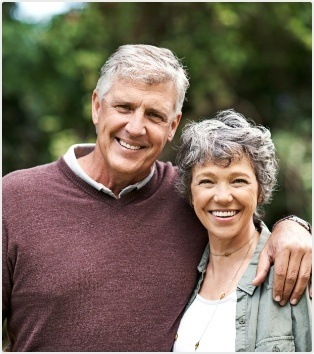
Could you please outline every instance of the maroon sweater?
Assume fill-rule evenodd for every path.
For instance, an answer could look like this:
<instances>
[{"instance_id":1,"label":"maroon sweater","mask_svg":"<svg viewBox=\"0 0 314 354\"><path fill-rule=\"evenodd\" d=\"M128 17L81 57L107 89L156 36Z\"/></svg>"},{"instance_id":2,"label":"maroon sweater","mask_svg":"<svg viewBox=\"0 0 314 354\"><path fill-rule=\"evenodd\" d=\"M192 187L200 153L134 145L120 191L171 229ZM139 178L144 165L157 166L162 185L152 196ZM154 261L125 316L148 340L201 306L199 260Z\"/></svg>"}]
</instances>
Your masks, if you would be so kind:
<instances>
[{"instance_id":1,"label":"maroon sweater","mask_svg":"<svg viewBox=\"0 0 314 354\"><path fill-rule=\"evenodd\" d=\"M12 351L170 351L177 328L185 305L189 299L196 281L198 263L207 242L207 234L192 210L175 191L174 182L177 177L176 169L169 163L157 162L156 171L150 182L138 191L134 191L117 200L95 189L76 176L61 157L57 162L8 174L3 179L3 311L8 320Z\"/></svg>"}]
</instances>

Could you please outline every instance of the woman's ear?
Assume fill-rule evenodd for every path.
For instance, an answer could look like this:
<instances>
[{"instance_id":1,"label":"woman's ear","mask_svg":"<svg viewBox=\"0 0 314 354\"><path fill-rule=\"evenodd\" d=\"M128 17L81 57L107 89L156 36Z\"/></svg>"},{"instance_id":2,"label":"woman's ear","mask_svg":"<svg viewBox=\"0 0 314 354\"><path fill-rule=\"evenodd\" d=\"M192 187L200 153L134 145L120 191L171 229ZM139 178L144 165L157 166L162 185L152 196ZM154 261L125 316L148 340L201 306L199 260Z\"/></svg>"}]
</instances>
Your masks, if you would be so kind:
<instances>
[{"instance_id":1,"label":"woman's ear","mask_svg":"<svg viewBox=\"0 0 314 354\"><path fill-rule=\"evenodd\" d=\"M194 208L193 199L191 192L190 191L189 197L189 201L190 205Z\"/></svg>"}]
</instances>

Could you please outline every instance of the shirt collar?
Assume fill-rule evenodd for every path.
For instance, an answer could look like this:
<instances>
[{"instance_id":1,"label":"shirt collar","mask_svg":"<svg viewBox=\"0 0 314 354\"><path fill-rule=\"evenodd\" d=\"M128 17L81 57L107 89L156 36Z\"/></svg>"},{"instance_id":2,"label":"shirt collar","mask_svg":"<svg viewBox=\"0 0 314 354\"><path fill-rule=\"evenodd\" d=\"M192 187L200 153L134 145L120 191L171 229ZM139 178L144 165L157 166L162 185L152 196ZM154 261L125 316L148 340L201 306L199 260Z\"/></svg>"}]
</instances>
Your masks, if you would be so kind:
<instances>
[{"instance_id":1,"label":"shirt collar","mask_svg":"<svg viewBox=\"0 0 314 354\"><path fill-rule=\"evenodd\" d=\"M261 227L261 233L257 245L250 263L249 264L246 270L241 278L239 282L238 287L239 288L251 295L252 295L256 287L256 286L252 285L252 282L255 277L257 268L257 266L260 254L268 239L270 235L270 232L267 227L262 221L260 225Z\"/></svg>"},{"instance_id":2,"label":"shirt collar","mask_svg":"<svg viewBox=\"0 0 314 354\"><path fill-rule=\"evenodd\" d=\"M155 166L154 164L149 175L142 180L134 184L128 186L121 190L117 198L114 194L109 188L98 182L89 177L85 171L83 170L78 162L76 155L76 151L80 148L80 156L83 156L89 153L95 148L95 144L73 144L68 150L63 157L65 161L72 171L86 182L98 190L103 192L113 197L118 199L122 196L136 189L140 189L149 182L153 175L155 170Z\"/></svg>"}]
</instances>

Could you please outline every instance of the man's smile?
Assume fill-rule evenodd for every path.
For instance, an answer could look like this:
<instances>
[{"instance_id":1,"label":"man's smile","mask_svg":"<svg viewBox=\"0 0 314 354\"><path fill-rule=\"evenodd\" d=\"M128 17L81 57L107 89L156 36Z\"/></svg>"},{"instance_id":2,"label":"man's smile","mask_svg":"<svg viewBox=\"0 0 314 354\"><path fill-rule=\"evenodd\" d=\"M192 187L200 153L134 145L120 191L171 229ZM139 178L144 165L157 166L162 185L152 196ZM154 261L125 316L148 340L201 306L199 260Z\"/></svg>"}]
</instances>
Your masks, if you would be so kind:
<instances>
[{"instance_id":1,"label":"man's smile","mask_svg":"<svg viewBox=\"0 0 314 354\"><path fill-rule=\"evenodd\" d=\"M132 145L122 140L117 138L118 143L122 146L128 149L133 150L138 150L144 147L141 146L135 145Z\"/></svg>"}]
</instances>

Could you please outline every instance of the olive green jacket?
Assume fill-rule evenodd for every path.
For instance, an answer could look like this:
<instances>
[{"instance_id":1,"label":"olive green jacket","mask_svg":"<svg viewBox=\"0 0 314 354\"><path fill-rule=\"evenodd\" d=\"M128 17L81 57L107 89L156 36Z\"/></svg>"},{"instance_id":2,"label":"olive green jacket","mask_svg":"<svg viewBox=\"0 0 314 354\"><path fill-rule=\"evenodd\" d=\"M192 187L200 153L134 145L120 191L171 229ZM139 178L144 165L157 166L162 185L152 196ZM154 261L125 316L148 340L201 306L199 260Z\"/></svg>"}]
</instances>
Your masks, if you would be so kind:
<instances>
[{"instance_id":1,"label":"olive green jacket","mask_svg":"<svg viewBox=\"0 0 314 354\"><path fill-rule=\"evenodd\" d=\"M268 228L262 223L261 234L255 252L249 265L242 277L237 287L236 328L236 341L235 345L236 351L255 352L265 352L274 351L291 352L295 351L310 352L312 348L311 311L311 302L308 290L305 291L298 304L293 306L289 303L283 307L273 300L272 290L273 286L274 269L272 267L264 283L260 286L256 287L251 284L255 276L259 255L266 242L270 235ZM199 280L192 296L186 308L187 309L193 301L198 293L205 275L206 270L209 259L209 247L207 246L198 267L199 274Z\"/></svg>"}]
</instances>

